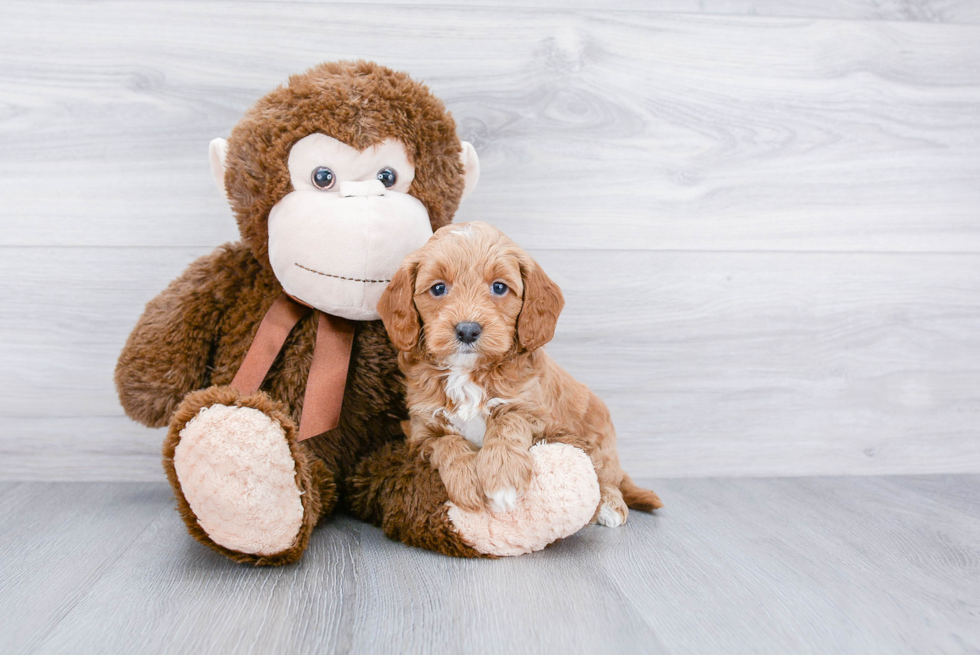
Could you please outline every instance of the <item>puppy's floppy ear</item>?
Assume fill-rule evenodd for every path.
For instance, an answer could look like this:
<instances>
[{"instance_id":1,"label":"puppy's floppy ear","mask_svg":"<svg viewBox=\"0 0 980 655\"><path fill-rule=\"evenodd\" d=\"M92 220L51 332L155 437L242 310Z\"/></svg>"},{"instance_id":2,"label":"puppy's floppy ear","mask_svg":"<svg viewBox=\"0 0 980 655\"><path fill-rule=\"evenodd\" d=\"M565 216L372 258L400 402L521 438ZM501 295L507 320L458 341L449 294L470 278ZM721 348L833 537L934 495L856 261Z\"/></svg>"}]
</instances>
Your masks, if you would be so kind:
<instances>
[{"instance_id":1,"label":"puppy's floppy ear","mask_svg":"<svg viewBox=\"0 0 980 655\"><path fill-rule=\"evenodd\" d=\"M524 287L523 306L517 322L517 331L519 344L525 351L532 351L546 344L553 338L558 318L564 304L563 296L559 287L544 272L538 264L529 258L521 260L521 269Z\"/></svg>"},{"instance_id":2,"label":"puppy's floppy ear","mask_svg":"<svg viewBox=\"0 0 980 655\"><path fill-rule=\"evenodd\" d=\"M417 345L420 334L420 321L414 302L414 290L416 274L419 262L418 258L409 255L402 263L378 302L377 310L394 345L401 351L409 351Z\"/></svg>"}]
</instances>

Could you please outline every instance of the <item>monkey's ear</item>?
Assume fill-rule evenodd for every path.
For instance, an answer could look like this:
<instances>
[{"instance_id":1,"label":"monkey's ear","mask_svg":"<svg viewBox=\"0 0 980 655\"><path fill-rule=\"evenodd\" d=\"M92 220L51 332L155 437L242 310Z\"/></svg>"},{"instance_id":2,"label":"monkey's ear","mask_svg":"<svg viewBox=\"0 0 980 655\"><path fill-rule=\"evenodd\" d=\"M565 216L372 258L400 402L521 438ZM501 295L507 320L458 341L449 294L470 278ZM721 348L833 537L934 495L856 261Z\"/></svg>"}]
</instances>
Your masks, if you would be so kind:
<instances>
[{"instance_id":1,"label":"monkey's ear","mask_svg":"<svg viewBox=\"0 0 980 655\"><path fill-rule=\"evenodd\" d=\"M212 175L217 185L223 196L227 197L227 193L224 180L226 167L226 161L228 150L228 141L222 138L215 138L210 142L209 149L209 158Z\"/></svg>"},{"instance_id":2,"label":"monkey's ear","mask_svg":"<svg viewBox=\"0 0 980 655\"><path fill-rule=\"evenodd\" d=\"M420 321L414 302L414 290L418 259L409 256L402 264L394 275L378 302L377 309L392 342L399 351L409 351L417 345L420 334Z\"/></svg>"},{"instance_id":3,"label":"monkey's ear","mask_svg":"<svg viewBox=\"0 0 980 655\"><path fill-rule=\"evenodd\" d=\"M532 351L546 344L553 338L558 318L564 305L563 295L559 287L548 277L537 263L529 258L520 264L524 286L523 307L518 318L517 329L519 344L526 351Z\"/></svg>"},{"instance_id":4,"label":"monkey's ear","mask_svg":"<svg viewBox=\"0 0 980 655\"><path fill-rule=\"evenodd\" d=\"M475 148L469 142L463 141L461 143L462 147L461 158L464 168L464 187L461 199L467 197L475 188L479 179L480 173L480 163Z\"/></svg>"}]
</instances>

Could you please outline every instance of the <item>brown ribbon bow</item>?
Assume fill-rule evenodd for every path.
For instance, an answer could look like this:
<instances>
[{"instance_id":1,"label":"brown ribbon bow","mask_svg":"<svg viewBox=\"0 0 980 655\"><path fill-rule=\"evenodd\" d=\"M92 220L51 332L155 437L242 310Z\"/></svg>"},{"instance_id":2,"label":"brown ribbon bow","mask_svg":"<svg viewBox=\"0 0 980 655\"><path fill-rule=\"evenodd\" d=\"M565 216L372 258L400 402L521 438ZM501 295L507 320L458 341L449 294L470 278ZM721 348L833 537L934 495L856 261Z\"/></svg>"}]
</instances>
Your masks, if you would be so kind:
<instances>
[{"instance_id":1,"label":"brown ribbon bow","mask_svg":"<svg viewBox=\"0 0 980 655\"><path fill-rule=\"evenodd\" d=\"M317 333L312 362L308 376L299 431L299 440L304 440L335 428L339 423L352 347L354 327L350 321L318 311ZM244 394L251 394L258 390L292 330L297 323L314 309L283 293L273 304L264 316L253 341L231 384Z\"/></svg>"}]
</instances>

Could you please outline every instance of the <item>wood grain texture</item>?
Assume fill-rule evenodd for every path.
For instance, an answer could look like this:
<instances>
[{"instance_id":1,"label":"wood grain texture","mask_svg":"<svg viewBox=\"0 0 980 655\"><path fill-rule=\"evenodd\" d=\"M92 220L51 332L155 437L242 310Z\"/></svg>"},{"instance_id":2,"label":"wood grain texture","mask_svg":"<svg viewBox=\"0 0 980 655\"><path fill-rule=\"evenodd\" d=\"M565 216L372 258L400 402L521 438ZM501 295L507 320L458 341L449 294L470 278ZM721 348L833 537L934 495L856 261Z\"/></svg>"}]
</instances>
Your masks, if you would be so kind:
<instances>
[{"instance_id":1,"label":"wood grain texture","mask_svg":"<svg viewBox=\"0 0 980 655\"><path fill-rule=\"evenodd\" d=\"M710 480L667 482L667 506L672 508L670 529L662 522L657 530L627 530L612 536L594 530L581 536L595 540L598 568L608 575L624 595L635 600L641 615L665 643L678 645L681 652L907 653L922 652L948 653L973 652L980 644L980 621L978 617L977 522L961 511L923 497L906 487L904 478L853 478L849 479ZM681 617L670 610L672 602L698 609ZM675 538L674 531L699 536L691 540ZM762 647L760 633L779 642Z\"/></svg>"},{"instance_id":2,"label":"wood grain texture","mask_svg":"<svg viewBox=\"0 0 980 655\"><path fill-rule=\"evenodd\" d=\"M121 415L115 416L33 417L4 418L6 429L0 436L0 480L95 481L164 481L165 475L161 463L161 452L165 431L146 428Z\"/></svg>"},{"instance_id":3,"label":"wood grain texture","mask_svg":"<svg viewBox=\"0 0 980 655\"><path fill-rule=\"evenodd\" d=\"M437 8L261 3L10 3L0 9L0 94L6 101L0 128L0 195L5 198L2 245L212 245L233 236L234 227L207 171L206 146L211 137L225 135L255 99L293 73L324 59L366 56L409 71L427 82L455 113L462 136L474 142L483 160L483 182L459 216L498 224L527 247L715 250L980 251L976 217L980 199L980 122L980 26L913 22L815 20L644 12Z\"/></svg>"},{"instance_id":4,"label":"wood grain texture","mask_svg":"<svg viewBox=\"0 0 980 655\"><path fill-rule=\"evenodd\" d=\"M19 484L0 487L0 649L4 653L32 652L51 630L81 602L100 578L114 567L118 558L129 549L154 518L169 508L165 486L156 485L60 483L56 484Z\"/></svg>"},{"instance_id":5,"label":"wood grain texture","mask_svg":"<svg viewBox=\"0 0 980 655\"><path fill-rule=\"evenodd\" d=\"M563 365L603 396L612 408L627 469L644 476L980 472L980 288L980 120L980 4L955 0L835 0L824 3L724 0L594 4L481 0L478 7L277 2L11 2L0 3L0 325L1 396L0 479L159 480L159 434L126 422L111 384L115 359L143 306L193 259L238 236L230 213L211 181L205 151L211 137L226 134L254 100L293 73L325 59L368 57L412 72L444 99L482 159L482 184L457 217L492 221L535 254L565 289L569 302L551 350Z\"/></svg>"},{"instance_id":6,"label":"wood grain texture","mask_svg":"<svg viewBox=\"0 0 980 655\"><path fill-rule=\"evenodd\" d=\"M563 289L567 303L549 352L576 377L591 386L611 407L626 468L638 475L672 476L971 472L980 470L980 441L975 434L980 407L980 262L974 254L698 253L531 251ZM31 272L23 287L0 291L0 304L12 310L0 316L0 357L12 374L0 380L0 394L9 402L0 411L7 427L0 439L0 478L29 479L159 479L159 434L131 424L123 417L111 382L115 358L144 303L202 249L76 249L12 249L0 268ZM51 262L45 268L29 267L37 259Z\"/></svg>"},{"instance_id":7,"label":"wood grain texture","mask_svg":"<svg viewBox=\"0 0 980 655\"><path fill-rule=\"evenodd\" d=\"M902 487L915 491L919 495L929 498L942 505L951 507L976 519L980 519L980 508L977 504L977 500L980 496L980 480L975 476L902 476Z\"/></svg>"},{"instance_id":8,"label":"wood grain texture","mask_svg":"<svg viewBox=\"0 0 980 655\"><path fill-rule=\"evenodd\" d=\"M0 598L29 622L0 621L0 642L9 653L186 652L517 653L963 653L980 649L980 570L978 476L859 478L646 480L668 503L656 516L634 513L622 529L591 527L541 553L496 561L453 560L389 541L375 528L341 517L318 529L301 564L280 569L257 569L231 564L186 536L165 485L29 483L0 487L1 540L19 545L5 554ZM81 548L60 558L45 557L59 544L75 538L84 543L100 530L107 539L131 533L135 507L146 508L137 538L120 539L113 557ZM68 526L23 512L23 504L36 503L50 514L54 498L59 512L76 517ZM73 602L64 600L62 567L99 573L76 575ZM3 500L16 493L20 507Z\"/></svg>"},{"instance_id":9,"label":"wood grain texture","mask_svg":"<svg viewBox=\"0 0 980 655\"><path fill-rule=\"evenodd\" d=\"M823 0L818 3L802 0L659 0L652 2L645 0L613 0L602 4L603 10L616 12L629 11L734 15L746 16L818 18L956 23L980 23L980 6L969 0L918 0L914 2L899 0ZM466 3L467 7L550 10L593 10L597 4L592 0L478 0ZM358 0L361 5L417 5L419 0ZM459 0L426 0L425 7L460 6ZM284 3L294 4L297 0L284 0ZM318 0L298 0L302 2L315 2Z\"/></svg>"}]
</instances>

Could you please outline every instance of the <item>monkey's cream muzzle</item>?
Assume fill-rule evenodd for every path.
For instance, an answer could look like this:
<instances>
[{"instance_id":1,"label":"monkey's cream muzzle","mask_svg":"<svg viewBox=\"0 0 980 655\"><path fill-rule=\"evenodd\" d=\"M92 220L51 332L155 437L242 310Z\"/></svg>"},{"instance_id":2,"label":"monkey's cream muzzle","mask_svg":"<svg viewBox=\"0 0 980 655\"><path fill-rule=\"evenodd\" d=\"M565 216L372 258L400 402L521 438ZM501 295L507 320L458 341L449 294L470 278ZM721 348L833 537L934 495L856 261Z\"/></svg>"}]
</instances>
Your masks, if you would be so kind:
<instances>
[{"instance_id":1,"label":"monkey's cream muzzle","mask_svg":"<svg viewBox=\"0 0 980 655\"><path fill-rule=\"evenodd\" d=\"M423 204L411 195L387 190L376 180L340 183L339 192L329 193L313 190L298 190L288 194L271 209L268 224L270 261L275 275L288 294L324 312L352 320L374 320L379 318L376 307L382 293L405 256L422 246L432 234L428 213Z\"/></svg>"},{"instance_id":2,"label":"monkey's cream muzzle","mask_svg":"<svg viewBox=\"0 0 980 655\"><path fill-rule=\"evenodd\" d=\"M374 320L380 318L375 308L382 293L404 257L425 243L432 233L428 212L423 204L408 192L414 177L414 168L403 143L390 139L364 150L357 150L327 135L315 133L301 139L291 146L288 165L292 189L270 211L268 223L268 253L273 270L287 294L323 312L351 320ZM396 179L388 189L378 178L382 171L390 172ZM314 185L313 174L325 170L334 178Z\"/></svg>"}]
</instances>

